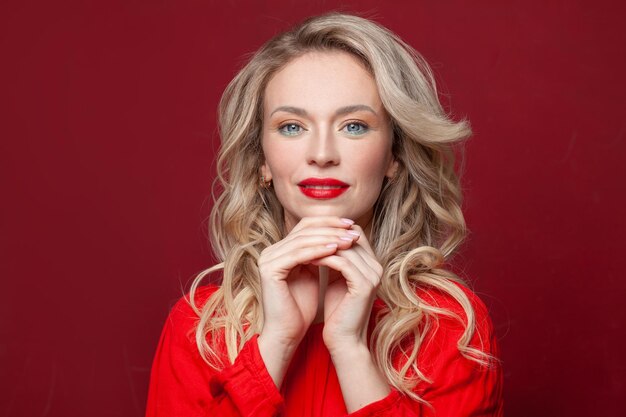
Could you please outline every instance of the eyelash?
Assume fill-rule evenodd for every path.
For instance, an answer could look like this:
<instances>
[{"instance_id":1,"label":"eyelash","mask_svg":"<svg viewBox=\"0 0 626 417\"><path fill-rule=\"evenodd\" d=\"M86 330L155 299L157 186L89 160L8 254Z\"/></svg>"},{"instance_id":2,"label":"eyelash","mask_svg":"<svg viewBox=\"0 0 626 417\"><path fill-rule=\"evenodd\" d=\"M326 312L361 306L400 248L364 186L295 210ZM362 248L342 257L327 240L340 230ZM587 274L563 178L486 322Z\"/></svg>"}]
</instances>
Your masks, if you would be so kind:
<instances>
[{"instance_id":1,"label":"eyelash","mask_svg":"<svg viewBox=\"0 0 626 417\"><path fill-rule=\"evenodd\" d=\"M362 131L356 132L345 132L354 135L361 135L369 131L369 126L363 122L354 120L355 121L349 121L345 123L342 129L342 130L346 128L351 125L355 125L360 127Z\"/></svg>"},{"instance_id":2,"label":"eyelash","mask_svg":"<svg viewBox=\"0 0 626 417\"><path fill-rule=\"evenodd\" d=\"M283 124L282 124L277 128L278 132L287 136L295 136L300 133L301 133L301 130L307 130L304 127L297 123L293 122L288 122ZM300 129L302 129L297 132L293 133L289 133L283 129L289 126L296 126Z\"/></svg>"},{"instance_id":3,"label":"eyelash","mask_svg":"<svg viewBox=\"0 0 626 417\"><path fill-rule=\"evenodd\" d=\"M303 130L307 130L303 126L298 123L293 122L289 122L280 125L277 129L279 133L281 133L287 136L295 136ZM349 126L354 125L360 127L362 131L356 132L345 132L351 135L359 136L365 133L369 130L369 126L363 122L354 120L355 121L349 121L342 126L342 131ZM292 132L290 133L285 130L283 130L290 126L296 126L299 130L296 132Z\"/></svg>"}]
</instances>

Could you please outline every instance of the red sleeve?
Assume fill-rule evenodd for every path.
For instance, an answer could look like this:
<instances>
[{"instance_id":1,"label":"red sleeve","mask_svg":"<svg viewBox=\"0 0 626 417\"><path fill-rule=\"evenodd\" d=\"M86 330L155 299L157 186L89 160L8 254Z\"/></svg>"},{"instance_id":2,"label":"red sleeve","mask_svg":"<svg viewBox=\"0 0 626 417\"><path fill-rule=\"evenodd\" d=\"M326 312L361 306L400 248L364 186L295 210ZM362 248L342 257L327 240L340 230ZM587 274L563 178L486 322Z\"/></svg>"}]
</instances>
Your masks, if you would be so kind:
<instances>
[{"instance_id":1,"label":"red sleeve","mask_svg":"<svg viewBox=\"0 0 626 417\"><path fill-rule=\"evenodd\" d=\"M283 399L266 369L259 352L256 336L247 342L234 363L220 371L213 370L201 357L195 342L194 330L197 317L185 299L181 299L172 310L164 326L154 360L150 380L146 417L254 416L263 417L276 415L282 407ZM198 294L199 303L206 299L214 289L203 288Z\"/></svg>"},{"instance_id":2,"label":"red sleeve","mask_svg":"<svg viewBox=\"0 0 626 417\"><path fill-rule=\"evenodd\" d=\"M433 381L432 385L422 381L414 390L420 397L429 402L431 407L413 400L395 390L382 400L372 403L348 415L352 417L410 417L503 417L502 380L502 368L497 360L488 368L467 359L461 355L457 347L457 343L464 329L456 319L445 317L439 317L439 324L430 331L430 335L426 338L418 356L418 367ZM498 359L500 353L490 317L483 302L467 288L463 288L475 309L476 331L470 343L473 347L483 346L483 350ZM452 311L464 318L461 308L454 301L440 293L428 291L433 303Z\"/></svg>"}]
</instances>

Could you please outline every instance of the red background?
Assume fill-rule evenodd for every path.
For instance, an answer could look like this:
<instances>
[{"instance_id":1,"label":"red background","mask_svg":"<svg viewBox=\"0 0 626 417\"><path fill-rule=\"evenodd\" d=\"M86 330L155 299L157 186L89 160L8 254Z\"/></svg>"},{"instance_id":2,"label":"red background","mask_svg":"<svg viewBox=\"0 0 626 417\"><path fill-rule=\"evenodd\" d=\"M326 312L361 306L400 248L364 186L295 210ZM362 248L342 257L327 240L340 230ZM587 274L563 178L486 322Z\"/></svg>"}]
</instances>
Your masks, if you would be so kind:
<instances>
[{"instance_id":1,"label":"red background","mask_svg":"<svg viewBox=\"0 0 626 417\"><path fill-rule=\"evenodd\" d=\"M336 9L365 13L396 32L425 55L438 74L443 98L456 115L470 117L476 135L466 145L465 212L472 233L455 263L491 309L503 350L507 416L607 416L620 414L625 385L624 336L626 282L624 278L625 81L626 68L624 8L619 1L424 1L408 2L346 1L139 1L57 2L6 1L0 5L0 153L1 157L0 416L142 416L152 356L169 307L184 292L194 274L211 264L204 222L210 208L209 189L214 174L212 160L218 141L215 122L217 100L246 56L274 34L309 15Z\"/></svg>"}]
</instances>

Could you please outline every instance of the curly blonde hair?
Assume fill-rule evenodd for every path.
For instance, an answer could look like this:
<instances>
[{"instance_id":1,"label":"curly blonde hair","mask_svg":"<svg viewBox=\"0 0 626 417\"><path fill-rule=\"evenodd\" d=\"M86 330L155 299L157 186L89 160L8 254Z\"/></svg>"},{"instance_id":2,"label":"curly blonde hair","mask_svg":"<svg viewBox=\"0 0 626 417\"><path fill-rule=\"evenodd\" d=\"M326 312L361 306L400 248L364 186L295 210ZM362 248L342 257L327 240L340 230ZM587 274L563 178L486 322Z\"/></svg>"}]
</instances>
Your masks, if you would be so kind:
<instances>
[{"instance_id":1,"label":"curly blonde hair","mask_svg":"<svg viewBox=\"0 0 626 417\"><path fill-rule=\"evenodd\" d=\"M278 35L261 47L228 85L219 104L219 126L222 142L217 161L216 198L210 217L210 233L214 250L220 263L198 274L192 285L189 302L200 318L196 331L196 342L203 359L216 370L224 366L224 359L212 341L224 340L229 363L234 361L245 342L263 328L260 280L257 261L262 250L285 237L283 210L272 189L259 187L260 167L264 160L261 144L263 98L266 85L274 73L295 58L312 51L344 51L358 57L374 77L383 104L391 119L394 134L392 151L400 166L392 183L386 180L374 208L371 242L384 271L378 294L386 306L378 317L370 342L375 362L391 385L417 401L424 401L412 390L420 380L429 381L417 366L417 355L425 334L440 315L453 316L463 324L464 331L457 344L460 354L485 366L491 357L479 348L469 345L476 330L475 313L468 297L458 284L463 281L443 266L465 238L467 231L460 205L462 197L455 165L454 145L469 137L471 132L467 121L452 121L439 103L433 74L421 55L389 30L370 20L349 14L331 13L308 19L291 30ZM453 298L463 308L465 319L420 297L416 289L434 288ZM196 304L196 292L205 276L222 269L222 284L202 306ZM391 361L398 353L404 358L398 370ZM403 343L407 338L413 342L408 350Z\"/></svg>"}]
</instances>

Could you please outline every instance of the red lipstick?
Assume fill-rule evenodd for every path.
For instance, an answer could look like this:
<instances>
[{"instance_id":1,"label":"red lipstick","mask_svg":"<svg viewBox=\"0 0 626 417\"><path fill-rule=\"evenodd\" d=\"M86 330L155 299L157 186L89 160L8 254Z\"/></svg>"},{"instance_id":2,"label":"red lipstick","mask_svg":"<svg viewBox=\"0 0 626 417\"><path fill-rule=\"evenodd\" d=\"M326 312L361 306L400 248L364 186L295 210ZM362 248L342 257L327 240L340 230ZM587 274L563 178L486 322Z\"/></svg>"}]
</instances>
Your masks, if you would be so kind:
<instances>
[{"instance_id":1,"label":"red lipstick","mask_svg":"<svg viewBox=\"0 0 626 417\"><path fill-rule=\"evenodd\" d=\"M343 182L333 178L307 178L298 184L301 192L308 197L316 199L330 199L335 198L344 193L349 188L349 184Z\"/></svg>"}]
</instances>

